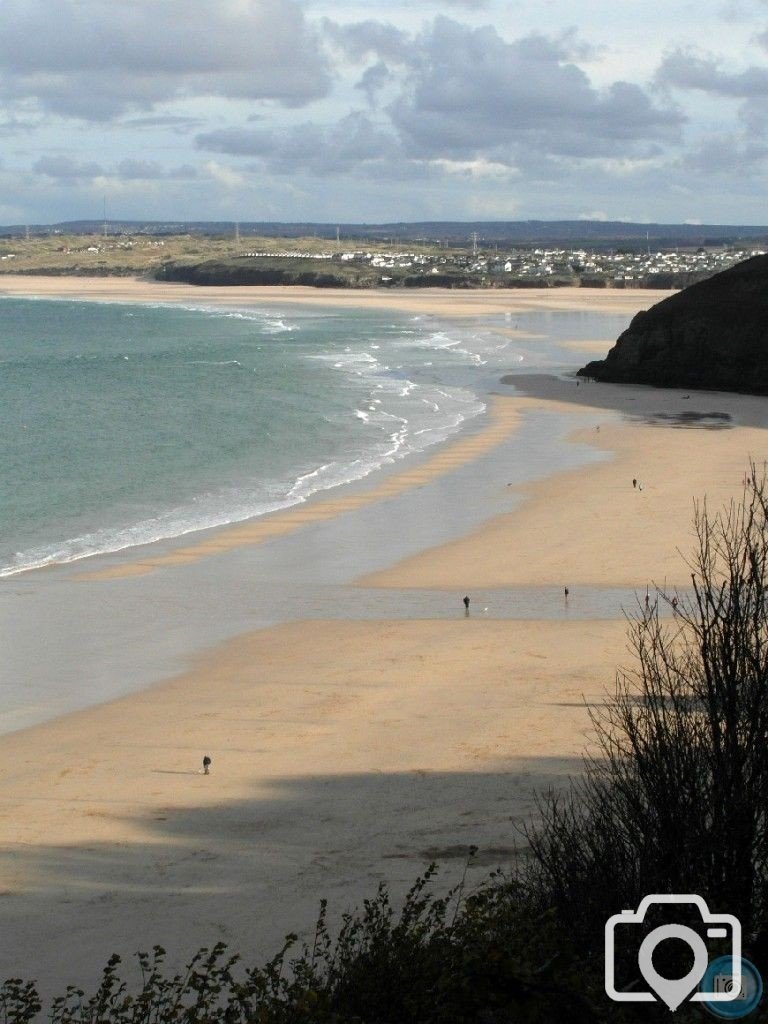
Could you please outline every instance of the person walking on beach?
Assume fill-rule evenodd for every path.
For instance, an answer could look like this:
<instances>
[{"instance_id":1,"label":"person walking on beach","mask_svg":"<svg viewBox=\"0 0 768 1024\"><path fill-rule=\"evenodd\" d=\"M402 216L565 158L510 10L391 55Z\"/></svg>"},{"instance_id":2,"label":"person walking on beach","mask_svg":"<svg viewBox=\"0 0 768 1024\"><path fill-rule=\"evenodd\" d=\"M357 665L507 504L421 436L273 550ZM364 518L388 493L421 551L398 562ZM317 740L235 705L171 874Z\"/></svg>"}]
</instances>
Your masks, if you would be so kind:
<instances>
[{"instance_id":1,"label":"person walking on beach","mask_svg":"<svg viewBox=\"0 0 768 1024\"><path fill-rule=\"evenodd\" d=\"M212 762L210 757L207 755L205 755L202 762L203 766L203 774L207 775L210 774L210 766Z\"/></svg>"},{"instance_id":2,"label":"person walking on beach","mask_svg":"<svg viewBox=\"0 0 768 1024\"><path fill-rule=\"evenodd\" d=\"M638 482L636 478L633 478L632 482L633 484L633 489L636 489L637 487Z\"/></svg>"},{"instance_id":3,"label":"person walking on beach","mask_svg":"<svg viewBox=\"0 0 768 1024\"><path fill-rule=\"evenodd\" d=\"M569 590L568 586L564 586L564 597L566 602L568 601L569 595Z\"/></svg>"},{"instance_id":4,"label":"person walking on beach","mask_svg":"<svg viewBox=\"0 0 768 1024\"><path fill-rule=\"evenodd\" d=\"M463 602L465 609L465 615L469 617L470 600L469 596L464 595Z\"/></svg>"}]
</instances>

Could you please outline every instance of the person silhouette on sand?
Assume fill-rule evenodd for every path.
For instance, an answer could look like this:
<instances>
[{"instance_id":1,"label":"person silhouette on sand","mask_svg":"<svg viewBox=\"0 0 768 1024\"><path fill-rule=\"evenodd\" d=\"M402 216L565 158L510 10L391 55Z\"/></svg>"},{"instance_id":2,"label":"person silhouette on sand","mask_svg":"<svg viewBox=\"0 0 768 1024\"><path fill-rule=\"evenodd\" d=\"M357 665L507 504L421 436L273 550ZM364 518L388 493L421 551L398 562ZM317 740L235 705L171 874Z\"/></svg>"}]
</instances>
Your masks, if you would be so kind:
<instances>
[{"instance_id":1,"label":"person silhouette on sand","mask_svg":"<svg viewBox=\"0 0 768 1024\"><path fill-rule=\"evenodd\" d=\"M469 616L470 600L469 596L464 596L463 602L465 609L465 616Z\"/></svg>"},{"instance_id":2,"label":"person silhouette on sand","mask_svg":"<svg viewBox=\"0 0 768 1024\"><path fill-rule=\"evenodd\" d=\"M210 757L207 755L205 755L202 762L203 766L203 774L207 775L210 774L210 766L212 762Z\"/></svg>"},{"instance_id":3,"label":"person silhouette on sand","mask_svg":"<svg viewBox=\"0 0 768 1024\"><path fill-rule=\"evenodd\" d=\"M566 585L564 588L564 597L566 602L568 601L569 595L569 589Z\"/></svg>"}]
</instances>

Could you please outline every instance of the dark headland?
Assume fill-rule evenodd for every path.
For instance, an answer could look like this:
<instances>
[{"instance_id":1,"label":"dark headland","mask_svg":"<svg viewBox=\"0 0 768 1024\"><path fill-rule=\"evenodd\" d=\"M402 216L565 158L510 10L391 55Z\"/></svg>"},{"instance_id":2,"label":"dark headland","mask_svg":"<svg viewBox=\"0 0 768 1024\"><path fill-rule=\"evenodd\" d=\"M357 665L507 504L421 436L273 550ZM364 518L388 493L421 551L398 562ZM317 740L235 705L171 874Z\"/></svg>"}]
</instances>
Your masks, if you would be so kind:
<instances>
[{"instance_id":1,"label":"dark headland","mask_svg":"<svg viewBox=\"0 0 768 1024\"><path fill-rule=\"evenodd\" d=\"M744 261L708 279L693 285L636 315L604 360L593 361L578 371L579 375L605 382L643 384L665 387L721 390L768 395L768 255L759 255Z\"/></svg>"}]
</instances>

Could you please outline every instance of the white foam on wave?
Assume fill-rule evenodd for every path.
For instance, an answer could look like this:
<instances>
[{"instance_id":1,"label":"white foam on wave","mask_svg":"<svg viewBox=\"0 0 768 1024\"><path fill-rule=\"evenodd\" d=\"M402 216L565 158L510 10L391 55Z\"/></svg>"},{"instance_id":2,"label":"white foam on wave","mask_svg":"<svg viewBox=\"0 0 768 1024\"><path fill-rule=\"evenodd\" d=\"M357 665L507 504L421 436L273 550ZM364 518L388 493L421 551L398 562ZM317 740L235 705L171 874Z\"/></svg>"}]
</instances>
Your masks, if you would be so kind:
<instances>
[{"instance_id":1,"label":"white foam on wave","mask_svg":"<svg viewBox=\"0 0 768 1024\"><path fill-rule=\"evenodd\" d=\"M307 358L319 360L348 377L357 394L353 415L359 424L359 434L348 434L356 450L300 473L294 480L205 494L189 502L188 506L173 508L138 523L93 531L66 541L16 553L11 564L0 570L2 578L47 565L69 562L179 537L201 530L228 525L284 509L308 500L312 494L359 480L387 465L442 441L461 428L463 422L483 412L486 405L470 390L410 379L407 365L398 363L394 370L380 359L382 345L370 343L365 347L306 354ZM441 331L430 331L427 344L421 334L404 342L404 348L441 348L452 354L462 349L458 341ZM264 322L266 317L256 314L197 307L185 307L226 316L235 315ZM193 360L197 364L242 367L239 360ZM283 319L271 320L284 326L277 331L287 329ZM335 415L327 422L342 423Z\"/></svg>"},{"instance_id":2,"label":"white foam on wave","mask_svg":"<svg viewBox=\"0 0 768 1024\"><path fill-rule=\"evenodd\" d=\"M221 361L209 360L193 360L189 361L188 365L200 365L223 366L228 366L233 365L238 367L242 367L242 363L238 360L232 359L234 360L225 360Z\"/></svg>"},{"instance_id":3,"label":"white foam on wave","mask_svg":"<svg viewBox=\"0 0 768 1024\"><path fill-rule=\"evenodd\" d=\"M0 568L0 579L50 565L71 563L100 554L109 554L140 546L181 537L194 532L228 525L283 509L296 503L292 501L254 502L228 504L227 495L219 495L206 502L204 497L198 499L188 507L177 508L129 526L107 528L87 533L69 540L16 553L10 565Z\"/></svg>"},{"instance_id":4,"label":"white foam on wave","mask_svg":"<svg viewBox=\"0 0 768 1024\"><path fill-rule=\"evenodd\" d=\"M474 341L478 340L482 336L464 337L454 337L442 330L438 330L429 333L423 334L414 339L409 338L394 345L400 348L419 348L450 352L452 356L462 357L462 361L480 366L487 365L488 359L483 357L487 354L485 343L478 344L476 349L468 346ZM493 345L492 348L497 349L505 346ZM423 365L434 365L430 362Z\"/></svg>"},{"instance_id":5,"label":"white foam on wave","mask_svg":"<svg viewBox=\"0 0 768 1024\"><path fill-rule=\"evenodd\" d=\"M148 303L149 308L176 310L182 309L191 312L204 313L211 318L237 320L255 323L259 325L263 334L277 334L296 331L300 329L298 324L287 322L285 314L276 314L273 310L259 309L237 308L233 309L207 304L200 305L185 303Z\"/></svg>"},{"instance_id":6,"label":"white foam on wave","mask_svg":"<svg viewBox=\"0 0 768 1024\"><path fill-rule=\"evenodd\" d=\"M443 440L458 429L465 420L479 414L486 408L475 394L461 388L443 389L432 382L412 380L406 367L399 363L395 370L380 360L380 344L370 344L357 350L347 345L343 352L316 353L309 357L326 363L355 381L357 386L364 383L370 385L369 401L363 406L358 406L354 414L369 433L378 432L380 443L371 447L371 471L382 465L422 450L428 446ZM460 343L444 333L440 339L445 349L452 348ZM420 345L405 343L401 348L419 349Z\"/></svg>"},{"instance_id":7,"label":"white foam on wave","mask_svg":"<svg viewBox=\"0 0 768 1024\"><path fill-rule=\"evenodd\" d=\"M278 319L269 322L262 327L263 333L272 334L277 334L285 332L292 332L299 328L295 325L286 324L282 319Z\"/></svg>"}]
</instances>

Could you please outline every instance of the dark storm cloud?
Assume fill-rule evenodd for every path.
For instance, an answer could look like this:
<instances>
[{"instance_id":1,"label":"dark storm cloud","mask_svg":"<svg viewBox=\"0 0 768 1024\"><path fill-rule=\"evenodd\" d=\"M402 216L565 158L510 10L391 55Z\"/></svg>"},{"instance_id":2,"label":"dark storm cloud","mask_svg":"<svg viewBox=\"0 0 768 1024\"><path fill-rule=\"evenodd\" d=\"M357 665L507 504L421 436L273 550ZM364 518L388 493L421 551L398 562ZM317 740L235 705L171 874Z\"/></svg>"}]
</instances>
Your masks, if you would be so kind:
<instances>
[{"instance_id":1,"label":"dark storm cloud","mask_svg":"<svg viewBox=\"0 0 768 1024\"><path fill-rule=\"evenodd\" d=\"M739 98L748 98L768 95L768 69L761 67L750 67L741 72L731 73L722 70L719 61L712 57L703 57L690 52L679 50L665 56L657 72L656 79L660 85Z\"/></svg>"},{"instance_id":2,"label":"dark storm cloud","mask_svg":"<svg viewBox=\"0 0 768 1024\"><path fill-rule=\"evenodd\" d=\"M3 29L0 35L0 94L9 99L33 99L52 112L95 120L107 119L132 108L148 108L160 101L191 95L274 100L297 107L328 92L330 77L317 35L306 22L299 3L288 0L197 0L192 6L185 0L66 0L3 0Z\"/></svg>"},{"instance_id":3,"label":"dark storm cloud","mask_svg":"<svg viewBox=\"0 0 768 1024\"><path fill-rule=\"evenodd\" d=\"M307 123L282 132L248 129L230 129L201 134L196 139L197 148L230 155L258 157L274 172L306 172L318 175L325 175L347 171L373 161L391 158L397 147L397 140L388 132L378 127L363 113L353 112L330 127Z\"/></svg>"},{"instance_id":4,"label":"dark storm cloud","mask_svg":"<svg viewBox=\"0 0 768 1024\"><path fill-rule=\"evenodd\" d=\"M647 149L648 143L678 138L682 117L675 109L656 107L640 85L617 81L606 90L597 91L584 71L570 60L569 39L532 35L508 43L491 26L473 29L441 16L420 39L420 60L412 71L404 91L391 107L391 116L412 155L463 157L482 155L499 159L511 148L530 145L549 153L572 154L634 152Z\"/></svg>"}]
</instances>

